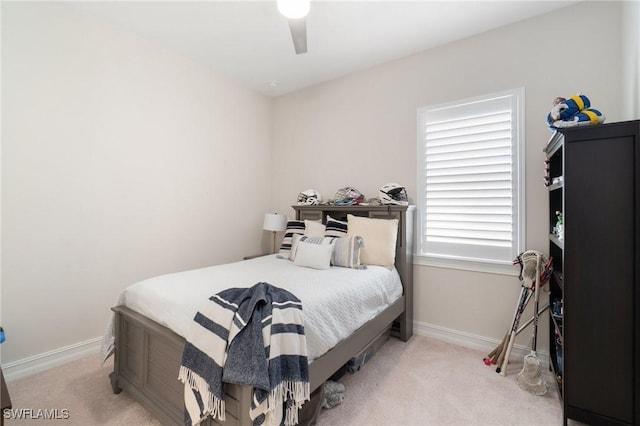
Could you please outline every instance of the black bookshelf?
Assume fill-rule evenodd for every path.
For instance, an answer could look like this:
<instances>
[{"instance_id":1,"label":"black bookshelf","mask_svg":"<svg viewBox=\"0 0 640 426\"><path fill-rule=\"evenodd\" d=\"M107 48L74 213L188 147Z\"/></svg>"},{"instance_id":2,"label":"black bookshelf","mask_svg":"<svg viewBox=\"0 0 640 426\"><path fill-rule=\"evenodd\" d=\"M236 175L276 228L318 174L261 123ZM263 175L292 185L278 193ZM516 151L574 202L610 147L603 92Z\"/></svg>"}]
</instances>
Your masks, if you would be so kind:
<instances>
[{"instance_id":1,"label":"black bookshelf","mask_svg":"<svg viewBox=\"0 0 640 426\"><path fill-rule=\"evenodd\" d=\"M640 425L640 244L639 232L640 206L640 120L595 126L566 129L554 135L547 146L550 232L550 254L554 259L554 271L550 287L550 338L551 367L556 375L563 403L564 425L570 419L593 425ZM554 233L557 211L561 211L564 217L562 234Z\"/></svg>"}]
</instances>

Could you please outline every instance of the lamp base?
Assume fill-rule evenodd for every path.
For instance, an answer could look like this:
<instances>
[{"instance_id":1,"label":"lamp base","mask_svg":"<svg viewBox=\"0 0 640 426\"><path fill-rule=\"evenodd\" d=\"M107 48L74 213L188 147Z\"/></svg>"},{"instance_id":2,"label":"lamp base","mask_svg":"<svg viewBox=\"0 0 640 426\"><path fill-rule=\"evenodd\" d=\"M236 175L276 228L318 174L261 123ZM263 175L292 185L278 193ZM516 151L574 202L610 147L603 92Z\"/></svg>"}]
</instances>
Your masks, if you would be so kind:
<instances>
[{"instance_id":1,"label":"lamp base","mask_svg":"<svg viewBox=\"0 0 640 426\"><path fill-rule=\"evenodd\" d=\"M272 254L275 254L276 252L276 231L272 231L273 237L272 235L273 245L273 249Z\"/></svg>"}]
</instances>

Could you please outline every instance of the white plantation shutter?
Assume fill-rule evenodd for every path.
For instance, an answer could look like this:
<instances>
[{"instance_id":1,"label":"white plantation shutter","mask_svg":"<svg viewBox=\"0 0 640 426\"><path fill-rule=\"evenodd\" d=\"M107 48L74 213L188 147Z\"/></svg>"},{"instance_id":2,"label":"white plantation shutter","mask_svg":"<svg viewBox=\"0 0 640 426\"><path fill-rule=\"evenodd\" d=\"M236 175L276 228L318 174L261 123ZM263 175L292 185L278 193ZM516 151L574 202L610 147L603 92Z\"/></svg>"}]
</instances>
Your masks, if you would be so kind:
<instances>
[{"instance_id":1,"label":"white plantation shutter","mask_svg":"<svg viewBox=\"0 0 640 426\"><path fill-rule=\"evenodd\" d=\"M507 265L522 251L522 203L520 145L520 111L521 95L518 90L446 105L419 109L419 162L421 197L421 224L420 255L437 258Z\"/></svg>"}]
</instances>

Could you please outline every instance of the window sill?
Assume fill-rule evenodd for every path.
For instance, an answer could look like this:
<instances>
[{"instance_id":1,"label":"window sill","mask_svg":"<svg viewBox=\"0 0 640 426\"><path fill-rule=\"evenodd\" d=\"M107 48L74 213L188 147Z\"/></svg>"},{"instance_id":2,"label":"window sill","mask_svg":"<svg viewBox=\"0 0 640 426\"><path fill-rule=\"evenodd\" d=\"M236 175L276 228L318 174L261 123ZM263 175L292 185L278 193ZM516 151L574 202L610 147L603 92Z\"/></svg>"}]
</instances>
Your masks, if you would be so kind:
<instances>
[{"instance_id":1,"label":"window sill","mask_svg":"<svg viewBox=\"0 0 640 426\"><path fill-rule=\"evenodd\" d=\"M441 258L416 254L414 254L414 265L418 265L461 270L476 272L488 273L513 276L519 276L520 272L520 268L510 263L508 264L499 264L477 261L457 259L447 258Z\"/></svg>"}]
</instances>

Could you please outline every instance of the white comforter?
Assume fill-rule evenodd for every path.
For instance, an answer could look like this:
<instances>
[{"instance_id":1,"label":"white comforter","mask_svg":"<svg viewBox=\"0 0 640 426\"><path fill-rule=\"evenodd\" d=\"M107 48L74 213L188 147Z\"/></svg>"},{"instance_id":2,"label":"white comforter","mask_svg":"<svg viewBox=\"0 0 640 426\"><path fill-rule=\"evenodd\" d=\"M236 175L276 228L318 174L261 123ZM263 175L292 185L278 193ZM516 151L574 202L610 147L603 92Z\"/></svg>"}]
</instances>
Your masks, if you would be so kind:
<instances>
[{"instance_id":1,"label":"white comforter","mask_svg":"<svg viewBox=\"0 0 640 426\"><path fill-rule=\"evenodd\" d=\"M316 270L298 266L285 259L278 259L274 254L249 260L154 277L132 285L123 291L118 302L185 337L193 319L200 306L211 296L226 288L235 287L249 287L259 282L266 282L289 291L298 297L303 304L309 360L319 357L399 298L402 294L402 286L397 271L378 266L370 266L366 269L360 270L332 266L329 270ZM103 346L103 357L107 357L113 345L113 329L110 323Z\"/></svg>"}]
</instances>

